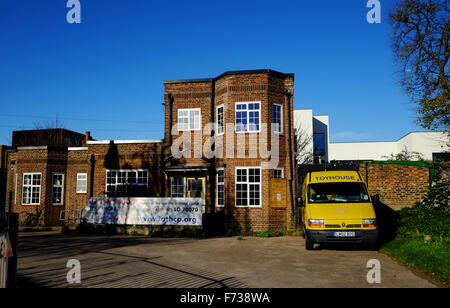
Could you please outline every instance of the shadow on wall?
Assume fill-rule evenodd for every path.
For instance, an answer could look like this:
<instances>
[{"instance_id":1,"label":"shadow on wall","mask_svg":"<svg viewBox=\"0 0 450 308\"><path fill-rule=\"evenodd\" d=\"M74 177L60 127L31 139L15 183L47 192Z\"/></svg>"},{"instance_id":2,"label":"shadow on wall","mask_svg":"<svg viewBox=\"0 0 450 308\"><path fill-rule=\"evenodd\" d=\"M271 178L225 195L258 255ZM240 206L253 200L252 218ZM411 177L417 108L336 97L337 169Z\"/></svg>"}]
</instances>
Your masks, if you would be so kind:
<instances>
[{"instance_id":1,"label":"shadow on wall","mask_svg":"<svg viewBox=\"0 0 450 308\"><path fill-rule=\"evenodd\" d=\"M379 244L382 245L387 243L391 241L395 238L397 229L399 225L399 214L389 206L380 201L374 201L374 207L378 223L379 231Z\"/></svg>"}]
</instances>

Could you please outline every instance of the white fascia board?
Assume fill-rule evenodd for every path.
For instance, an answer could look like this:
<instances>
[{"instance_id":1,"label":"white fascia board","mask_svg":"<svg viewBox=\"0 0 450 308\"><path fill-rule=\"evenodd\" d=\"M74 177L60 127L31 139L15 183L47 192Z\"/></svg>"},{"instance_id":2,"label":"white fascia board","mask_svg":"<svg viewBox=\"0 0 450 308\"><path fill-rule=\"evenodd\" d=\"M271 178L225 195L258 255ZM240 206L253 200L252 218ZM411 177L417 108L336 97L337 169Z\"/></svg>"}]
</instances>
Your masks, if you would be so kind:
<instances>
[{"instance_id":1,"label":"white fascia board","mask_svg":"<svg viewBox=\"0 0 450 308\"><path fill-rule=\"evenodd\" d=\"M160 139L153 139L151 140L107 140L91 141L87 141L87 144L90 145L95 145L112 144L110 143L117 144L146 144L157 143L161 143L164 141Z\"/></svg>"}]
</instances>

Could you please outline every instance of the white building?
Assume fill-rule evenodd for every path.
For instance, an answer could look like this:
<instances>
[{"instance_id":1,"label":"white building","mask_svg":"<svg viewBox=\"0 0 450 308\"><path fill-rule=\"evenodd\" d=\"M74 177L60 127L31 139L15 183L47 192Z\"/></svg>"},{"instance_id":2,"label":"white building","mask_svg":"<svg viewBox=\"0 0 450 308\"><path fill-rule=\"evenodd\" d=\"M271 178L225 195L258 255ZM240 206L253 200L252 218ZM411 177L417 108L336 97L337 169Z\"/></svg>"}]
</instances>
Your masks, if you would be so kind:
<instances>
[{"instance_id":1,"label":"white building","mask_svg":"<svg viewBox=\"0 0 450 308\"><path fill-rule=\"evenodd\" d=\"M314 157L315 162L343 161L362 160L386 160L393 155L397 155L406 149L410 153L414 152L418 153L426 160L433 160L433 153L440 153L449 152L447 133L443 132L412 132L401 138L395 141L373 142L336 142L330 143L329 115L313 116L313 109L300 109L294 111L294 128L300 135L300 141L308 143L303 148L301 152L296 154L304 161L305 157Z\"/></svg>"},{"instance_id":2,"label":"white building","mask_svg":"<svg viewBox=\"0 0 450 308\"><path fill-rule=\"evenodd\" d=\"M395 141L379 142L348 142L330 143L329 148L329 156L330 160L385 160L392 155L398 154L405 150L418 153L426 160L433 160L433 153L449 152L449 148L447 144L447 135L443 132L412 132Z\"/></svg>"},{"instance_id":3,"label":"white building","mask_svg":"<svg viewBox=\"0 0 450 308\"><path fill-rule=\"evenodd\" d=\"M312 163L314 157L316 162L320 161L324 162L329 160L328 154L329 150L329 115L323 115L313 116L313 109L298 109L294 111L294 128L299 139L297 142L306 143L301 152L296 154L301 157L309 157Z\"/></svg>"}]
</instances>

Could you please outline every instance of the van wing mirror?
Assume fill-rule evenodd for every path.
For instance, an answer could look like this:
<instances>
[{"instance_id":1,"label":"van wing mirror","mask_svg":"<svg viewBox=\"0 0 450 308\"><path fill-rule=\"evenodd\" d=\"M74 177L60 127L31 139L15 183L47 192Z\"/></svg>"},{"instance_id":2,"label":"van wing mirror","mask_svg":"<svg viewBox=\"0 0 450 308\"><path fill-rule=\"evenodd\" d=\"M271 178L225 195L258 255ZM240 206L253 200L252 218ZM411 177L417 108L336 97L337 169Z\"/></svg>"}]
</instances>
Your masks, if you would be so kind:
<instances>
[{"instance_id":1,"label":"van wing mirror","mask_svg":"<svg viewBox=\"0 0 450 308\"><path fill-rule=\"evenodd\" d=\"M298 199L298 203L300 207L301 207L305 206L304 201L302 197L299 197Z\"/></svg>"}]
</instances>

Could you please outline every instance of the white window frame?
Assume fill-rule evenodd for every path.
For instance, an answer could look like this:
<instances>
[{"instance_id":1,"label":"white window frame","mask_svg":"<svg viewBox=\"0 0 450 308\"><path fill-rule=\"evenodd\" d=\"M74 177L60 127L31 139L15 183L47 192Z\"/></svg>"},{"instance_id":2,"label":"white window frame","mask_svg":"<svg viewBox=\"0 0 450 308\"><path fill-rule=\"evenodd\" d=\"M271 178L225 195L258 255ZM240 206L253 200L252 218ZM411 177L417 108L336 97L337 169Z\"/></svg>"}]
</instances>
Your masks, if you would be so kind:
<instances>
[{"instance_id":1,"label":"white window frame","mask_svg":"<svg viewBox=\"0 0 450 308\"><path fill-rule=\"evenodd\" d=\"M52 179L51 177L52 184L51 188L52 186L51 195L52 205L63 205L64 203L64 189L65 175L62 173L52 173ZM61 188L61 202L55 202L54 193L54 188L56 187ZM54 176L60 176L62 177L62 181L60 185L55 185L54 182Z\"/></svg>"},{"instance_id":2,"label":"white window frame","mask_svg":"<svg viewBox=\"0 0 450 308\"><path fill-rule=\"evenodd\" d=\"M284 179L284 168L274 168L273 171L274 171L273 176L273 178ZM275 171L281 171L281 177L275 177Z\"/></svg>"},{"instance_id":3,"label":"white window frame","mask_svg":"<svg viewBox=\"0 0 450 308\"><path fill-rule=\"evenodd\" d=\"M235 207L238 208L262 208L262 176L263 178L262 172L262 168L260 167L235 167ZM253 184L259 184L255 182L249 182L249 170L251 169L258 169L259 171L260 176L259 189L259 205L250 205L250 185ZM239 184L246 184L247 186L247 205L243 206L244 205L237 205L237 185ZM238 182L237 179L237 170L246 170L247 172L246 178L247 178L246 182Z\"/></svg>"},{"instance_id":4,"label":"white window frame","mask_svg":"<svg viewBox=\"0 0 450 308\"><path fill-rule=\"evenodd\" d=\"M216 183L216 207L221 208L225 207L226 192L225 187L225 168L217 168ZM224 195L223 196L223 204L219 204L218 199L219 201L219 194L218 196L219 190L219 185L222 185L224 189L223 190ZM223 182L219 183L219 171L223 171Z\"/></svg>"},{"instance_id":5,"label":"white window frame","mask_svg":"<svg viewBox=\"0 0 450 308\"><path fill-rule=\"evenodd\" d=\"M106 194L107 196L108 190L108 186L123 186L127 185L146 186L148 189L149 183L149 177L148 179L149 174L149 170L147 169L107 169L106 172L105 182ZM139 172L147 172L147 183L141 184L139 184ZM132 184L128 184L128 174L132 172L135 172L136 175L135 180L136 178L136 183ZM116 172L115 183L113 184L109 184L108 181L108 173L111 172ZM119 183L118 178L119 180L119 172L126 172L125 183Z\"/></svg>"},{"instance_id":6,"label":"white window frame","mask_svg":"<svg viewBox=\"0 0 450 308\"><path fill-rule=\"evenodd\" d=\"M272 129L275 133L282 134L283 134L283 106L282 104L274 103L272 105L272 122L273 122L273 106L277 106L280 107L280 124L279 131L274 130L274 126L272 126ZM276 123L271 123L273 124L271 125L275 124Z\"/></svg>"},{"instance_id":7,"label":"white window frame","mask_svg":"<svg viewBox=\"0 0 450 308\"><path fill-rule=\"evenodd\" d=\"M87 173L77 173L76 184L76 193L79 194L86 194L87 192L87 185L88 180ZM83 190L80 190L79 180L80 181L85 181L85 186L84 184ZM85 179L80 179L79 176L81 175L85 176Z\"/></svg>"},{"instance_id":8,"label":"white window frame","mask_svg":"<svg viewBox=\"0 0 450 308\"><path fill-rule=\"evenodd\" d=\"M224 104L217 106L216 111L216 132L218 136L223 135L224 135L225 127L225 109ZM220 132L219 129L219 109L222 109L222 129Z\"/></svg>"},{"instance_id":9,"label":"white window frame","mask_svg":"<svg viewBox=\"0 0 450 308\"><path fill-rule=\"evenodd\" d=\"M39 206L41 202L41 193L42 177L42 173L23 173L22 184L22 197L21 204L24 205L32 205ZM38 200L40 200L36 203L33 203L32 200L33 188L34 188L37 187L39 188L39 196ZM29 203L25 202L24 197L25 187L31 187L31 194L29 198L30 198L30 202ZM41 183L38 185L33 185L33 178L35 175L39 175L40 179L39 182ZM28 176L26 175L31 175L31 184L29 185L25 185L25 176Z\"/></svg>"},{"instance_id":10,"label":"white window frame","mask_svg":"<svg viewBox=\"0 0 450 308\"><path fill-rule=\"evenodd\" d=\"M177 127L178 131L197 131L201 130L202 124L202 119L201 108L192 108L188 109L178 109L177 114ZM191 127L191 113L193 112L198 112L199 116L198 127ZM184 128L180 127L180 113L183 112L187 112L187 124L187 128ZM186 118L186 116L183 116L183 118Z\"/></svg>"},{"instance_id":11,"label":"white window frame","mask_svg":"<svg viewBox=\"0 0 450 308\"><path fill-rule=\"evenodd\" d=\"M170 179L170 197L173 198L185 198L186 196L186 177L182 176L172 176ZM183 178L183 197L174 197L172 194L173 180L178 177L181 178Z\"/></svg>"},{"instance_id":12,"label":"white window frame","mask_svg":"<svg viewBox=\"0 0 450 308\"><path fill-rule=\"evenodd\" d=\"M235 132L239 134L240 133L259 133L261 130L261 101L255 101L253 102L236 102L235 105ZM246 130L244 131L238 131L237 128L237 112L246 112L247 119ZM258 129L256 130L250 130L250 112L255 112L257 111L259 112L258 123ZM249 110L249 105L251 104L259 104L259 109L255 110ZM246 105L246 110L238 110L238 105Z\"/></svg>"}]
</instances>

